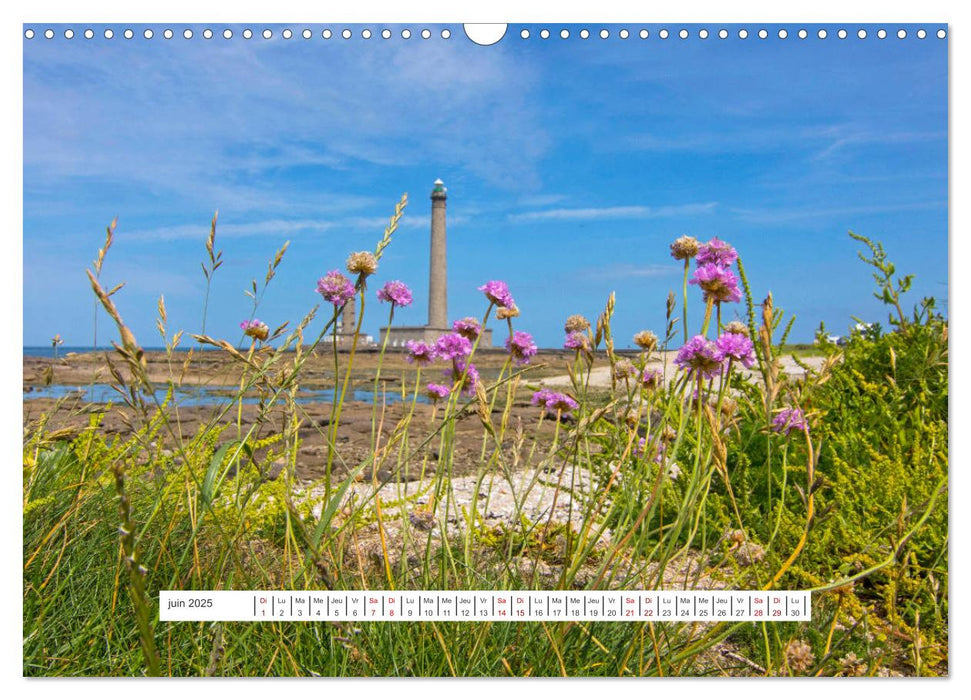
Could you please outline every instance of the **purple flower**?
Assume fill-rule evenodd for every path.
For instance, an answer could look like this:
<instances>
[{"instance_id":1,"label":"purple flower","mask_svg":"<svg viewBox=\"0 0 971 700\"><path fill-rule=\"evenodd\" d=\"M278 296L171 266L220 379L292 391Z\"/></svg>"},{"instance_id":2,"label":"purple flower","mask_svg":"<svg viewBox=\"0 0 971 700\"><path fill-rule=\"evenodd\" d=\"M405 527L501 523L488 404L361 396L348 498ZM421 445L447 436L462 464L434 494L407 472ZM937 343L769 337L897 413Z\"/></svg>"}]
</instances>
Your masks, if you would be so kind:
<instances>
[{"instance_id":1,"label":"purple flower","mask_svg":"<svg viewBox=\"0 0 971 700\"><path fill-rule=\"evenodd\" d=\"M317 283L316 291L336 307L343 306L354 297L355 291L355 287L346 276L337 270L332 270L324 277L319 279Z\"/></svg>"},{"instance_id":2,"label":"purple flower","mask_svg":"<svg viewBox=\"0 0 971 700\"><path fill-rule=\"evenodd\" d=\"M741 295L735 275L727 267L723 267L713 263L707 263L698 267L689 283L698 286L703 290L705 301L711 300L718 303L740 301Z\"/></svg>"},{"instance_id":3,"label":"purple flower","mask_svg":"<svg viewBox=\"0 0 971 700\"><path fill-rule=\"evenodd\" d=\"M397 281L388 281L382 288L377 291L377 296L380 301L389 302L396 306L403 307L410 305L413 300L412 292L403 282Z\"/></svg>"},{"instance_id":4,"label":"purple flower","mask_svg":"<svg viewBox=\"0 0 971 700\"><path fill-rule=\"evenodd\" d=\"M437 401L445 398L450 394L451 390L449 387L441 384L429 383L427 386L426 396L433 401Z\"/></svg>"},{"instance_id":5,"label":"purple flower","mask_svg":"<svg viewBox=\"0 0 971 700\"><path fill-rule=\"evenodd\" d=\"M567 395L551 391L547 389L543 389L534 393L530 403L535 406L542 406L548 414L554 415L558 412L565 416L578 408L578 403L573 399Z\"/></svg>"},{"instance_id":6,"label":"purple flower","mask_svg":"<svg viewBox=\"0 0 971 700\"><path fill-rule=\"evenodd\" d=\"M714 237L707 243L701 245L700 249L695 258L698 265L714 264L723 267L731 266L737 260L738 256L736 250L729 244Z\"/></svg>"},{"instance_id":7,"label":"purple flower","mask_svg":"<svg viewBox=\"0 0 971 700\"><path fill-rule=\"evenodd\" d=\"M459 388L466 396L471 396L475 394L476 386L479 382L480 376L476 368L473 364L465 362L461 360L455 360L452 369L445 370L445 376L451 378L453 382L457 382L461 381Z\"/></svg>"},{"instance_id":8,"label":"purple flower","mask_svg":"<svg viewBox=\"0 0 971 700\"><path fill-rule=\"evenodd\" d=\"M258 319L255 318L251 320L246 320L240 323L240 327L246 336L254 338L261 341L265 341L269 334L269 327Z\"/></svg>"},{"instance_id":9,"label":"purple flower","mask_svg":"<svg viewBox=\"0 0 971 700\"><path fill-rule=\"evenodd\" d=\"M529 333L522 331L516 331L511 337L507 338L505 345L512 357L518 365L528 364L530 358L536 354L538 349L532 337Z\"/></svg>"},{"instance_id":10,"label":"purple flower","mask_svg":"<svg viewBox=\"0 0 971 700\"><path fill-rule=\"evenodd\" d=\"M662 441L657 441L657 443L652 446L653 452L653 461L657 464L663 464L665 460L667 445ZM634 454L639 457L645 457L645 451L648 445L648 438L640 438L637 446L634 450Z\"/></svg>"},{"instance_id":11,"label":"purple flower","mask_svg":"<svg viewBox=\"0 0 971 700\"><path fill-rule=\"evenodd\" d=\"M491 302L500 307L511 308L516 305L506 283L498 280L493 280L478 288Z\"/></svg>"},{"instance_id":12,"label":"purple flower","mask_svg":"<svg viewBox=\"0 0 971 700\"><path fill-rule=\"evenodd\" d=\"M457 320L453 323L453 331L473 342L478 338L481 332L481 325L478 320L472 317L467 317Z\"/></svg>"},{"instance_id":13,"label":"purple flower","mask_svg":"<svg viewBox=\"0 0 971 700\"><path fill-rule=\"evenodd\" d=\"M589 339L587 335L580 331L572 331L566 335L566 337L563 348L567 349L580 350L585 350L589 348Z\"/></svg>"},{"instance_id":14,"label":"purple flower","mask_svg":"<svg viewBox=\"0 0 971 700\"><path fill-rule=\"evenodd\" d=\"M654 369L644 369L641 375L641 384L644 389L656 389L662 384L663 378L663 374L660 370Z\"/></svg>"},{"instance_id":15,"label":"purple flower","mask_svg":"<svg viewBox=\"0 0 971 700\"><path fill-rule=\"evenodd\" d=\"M714 378L720 374L722 367L722 362L716 344L700 335L696 335L678 351L674 363L694 376L702 378Z\"/></svg>"},{"instance_id":16,"label":"purple flower","mask_svg":"<svg viewBox=\"0 0 971 700\"><path fill-rule=\"evenodd\" d=\"M721 334L716 341L718 355L723 361L729 359L739 362L746 368L751 368L755 362L754 347L752 341L746 336L742 334L729 332Z\"/></svg>"},{"instance_id":17,"label":"purple flower","mask_svg":"<svg viewBox=\"0 0 971 700\"><path fill-rule=\"evenodd\" d=\"M808 425L802 411L798 408L786 408L775 415L772 420L771 428L774 432L781 433L788 435L794 430L802 431L804 432L808 430Z\"/></svg>"},{"instance_id":18,"label":"purple flower","mask_svg":"<svg viewBox=\"0 0 971 700\"><path fill-rule=\"evenodd\" d=\"M472 344L469 339L457 333L450 333L440 336L436 341L433 348L434 356L439 359L448 360L453 360L463 359L469 356L472 351Z\"/></svg>"},{"instance_id":19,"label":"purple flower","mask_svg":"<svg viewBox=\"0 0 971 700\"><path fill-rule=\"evenodd\" d=\"M431 364L435 359L434 349L425 343L420 341L409 341L405 344L408 350L407 358L407 362L416 364L420 367Z\"/></svg>"}]
</instances>

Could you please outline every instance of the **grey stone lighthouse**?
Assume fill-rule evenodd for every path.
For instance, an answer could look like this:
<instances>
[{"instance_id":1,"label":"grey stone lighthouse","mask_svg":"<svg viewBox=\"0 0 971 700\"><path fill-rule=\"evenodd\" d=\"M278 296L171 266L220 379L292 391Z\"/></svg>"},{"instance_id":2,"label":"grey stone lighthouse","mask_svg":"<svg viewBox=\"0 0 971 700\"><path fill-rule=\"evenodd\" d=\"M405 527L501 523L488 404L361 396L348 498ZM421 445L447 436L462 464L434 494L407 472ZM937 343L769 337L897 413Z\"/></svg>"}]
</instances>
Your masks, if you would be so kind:
<instances>
[{"instance_id":1,"label":"grey stone lighthouse","mask_svg":"<svg viewBox=\"0 0 971 700\"><path fill-rule=\"evenodd\" d=\"M447 297L446 215L446 189L441 179L436 179L431 196L431 228L430 247L428 325L429 329L448 329Z\"/></svg>"},{"instance_id":2,"label":"grey stone lighthouse","mask_svg":"<svg viewBox=\"0 0 971 700\"><path fill-rule=\"evenodd\" d=\"M383 343L387 333L389 347L402 347L410 340L432 343L440 336L452 330L448 315L447 290L447 268L446 213L447 190L442 180L438 178L434 183L431 195L431 222L429 271L428 324L423 326L397 326L390 328L382 328L379 342ZM485 329L479 343L480 348L491 348L491 329Z\"/></svg>"}]
</instances>

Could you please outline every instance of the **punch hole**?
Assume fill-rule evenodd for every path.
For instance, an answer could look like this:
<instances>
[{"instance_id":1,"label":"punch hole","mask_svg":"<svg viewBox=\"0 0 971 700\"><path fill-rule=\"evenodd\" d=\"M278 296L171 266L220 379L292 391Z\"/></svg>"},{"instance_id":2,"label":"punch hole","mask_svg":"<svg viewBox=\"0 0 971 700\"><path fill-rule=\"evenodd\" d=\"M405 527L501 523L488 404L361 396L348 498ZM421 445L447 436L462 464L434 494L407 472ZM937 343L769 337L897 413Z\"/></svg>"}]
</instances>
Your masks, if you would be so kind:
<instances>
[{"instance_id":1,"label":"punch hole","mask_svg":"<svg viewBox=\"0 0 971 700\"><path fill-rule=\"evenodd\" d=\"M372 33L370 29L364 29L361 33L362 38L366 40L371 38L372 37Z\"/></svg>"},{"instance_id":2,"label":"punch hole","mask_svg":"<svg viewBox=\"0 0 971 700\"><path fill-rule=\"evenodd\" d=\"M580 38L585 40L589 38L590 34L589 30L587 29L582 29L579 34Z\"/></svg>"},{"instance_id":3,"label":"punch hole","mask_svg":"<svg viewBox=\"0 0 971 700\"><path fill-rule=\"evenodd\" d=\"M798 37L801 39L806 39L808 36L808 31L805 29L800 29L798 33Z\"/></svg>"},{"instance_id":4,"label":"punch hole","mask_svg":"<svg viewBox=\"0 0 971 700\"><path fill-rule=\"evenodd\" d=\"M262 37L265 39L270 39L272 36L272 31L268 29L264 29L262 33Z\"/></svg>"},{"instance_id":5,"label":"punch hole","mask_svg":"<svg viewBox=\"0 0 971 700\"><path fill-rule=\"evenodd\" d=\"M666 40L668 38L669 34L668 30L666 29L661 29L659 32L659 36L662 40Z\"/></svg>"},{"instance_id":6,"label":"punch hole","mask_svg":"<svg viewBox=\"0 0 971 700\"><path fill-rule=\"evenodd\" d=\"M328 28L329 29L324 29L321 33L322 38L326 39L330 39L333 35L331 30Z\"/></svg>"},{"instance_id":7,"label":"punch hole","mask_svg":"<svg viewBox=\"0 0 971 700\"><path fill-rule=\"evenodd\" d=\"M134 34L133 30L127 28L124 32L124 37L129 40L133 38Z\"/></svg>"},{"instance_id":8,"label":"punch hole","mask_svg":"<svg viewBox=\"0 0 971 700\"><path fill-rule=\"evenodd\" d=\"M940 29L937 33L937 38L942 39L946 38L947 34L945 30L944 29Z\"/></svg>"},{"instance_id":9,"label":"punch hole","mask_svg":"<svg viewBox=\"0 0 971 700\"><path fill-rule=\"evenodd\" d=\"M154 36L154 32L150 29L146 29L143 31L143 35L146 40L151 40Z\"/></svg>"},{"instance_id":10,"label":"punch hole","mask_svg":"<svg viewBox=\"0 0 971 700\"><path fill-rule=\"evenodd\" d=\"M402 30L401 35L402 38L407 40L411 37L411 33L410 29L407 29L407 28Z\"/></svg>"},{"instance_id":11,"label":"punch hole","mask_svg":"<svg viewBox=\"0 0 971 700\"><path fill-rule=\"evenodd\" d=\"M744 29L740 29L738 33L738 37L741 39L746 39L748 36L748 31Z\"/></svg>"},{"instance_id":12,"label":"punch hole","mask_svg":"<svg viewBox=\"0 0 971 700\"><path fill-rule=\"evenodd\" d=\"M788 31L784 29L780 29L778 33L778 37L781 39L786 39L788 36Z\"/></svg>"},{"instance_id":13,"label":"punch hole","mask_svg":"<svg viewBox=\"0 0 971 700\"><path fill-rule=\"evenodd\" d=\"M758 33L759 38L763 40L767 39L768 35L768 31L764 29L760 29Z\"/></svg>"},{"instance_id":14,"label":"punch hole","mask_svg":"<svg viewBox=\"0 0 971 700\"><path fill-rule=\"evenodd\" d=\"M183 37L188 40L192 38L193 37L193 33L191 29L185 29L183 32Z\"/></svg>"},{"instance_id":15,"label":"punch hole","mask_svg":"<svg viewBox=\"0 0 971 700\"><path fill-rule=\"evenodd\" d=\"M426 40L430 39L431 35L431 31L426 28L421 31L421 35L422 39Z\"/></svg>"},{"instance_id":16,"label":"punch hole","mask_svg":"<svg viewBox=\"0 0 971 700\"><path fill-rule=\"evenodd\" d=\"M723 40L728 38L729 32L725 29L720 29L718 33L719 38Z\"/></svg>"},{"instance_id":17,"label":"punch hole","mask_svg":"<svg viewBox=\"0 0 971 700\"><path fill-rule=\"evenodd\" d=\"M92 39L94 36L94 31L90 29L86 29L84 33L85 38L88 39ZM171 34L171 30L167 30L170 34Z\"/></svg>"},{"instance_id":18,"label":"punch hole","mask_svg":"<svg viewBox=\"0 0 971 700\"><path fill-rule=\"evenodd\" d=\"M919 29L916 34L917 38L922 40L926 38L927 34L925 30L923 29Z\"/></svg>"},{"instance_id":19,"label":"punch hole","mask_svg":"<svg viewBox=\"0 0 971 700\"><path fill-rule=\"evenodd\" d=\"M114 34L113 30L109 29L104 30L104 37L109 40L113 38Z\"/></svg>"},{"instance_id":20,"label":"punch hole","mask_svg":"<svg viewBox=\"0 0 971 700\"><path fill-rule=\"evenodd\" d=\"M464 24L463 26L466 36L475 43L481 46L488 46L493 45L502 40L506 33L508 26L507 24Z\"/></svg>"},{"instance_id":21,"label":"punch hole","mask_svg":"<svg viewBox=\"0 0 971 700\"><path fill-rule=\"evenodd\" d=\"M35 35L34 30L30 29L27 29L24 33L25 38L28 39L33 39Z\"/></svg>"},{"instance_id":22,"label":"punch hole","mask_svg":"<svg viewBox=\"0 0 971 700\"><path fill-rule=\"evenodd\" d=\"M861 28L857 33L857 34L860 39L864 39L868 36L866 30Z\"/></svg>"},{"instance_id":23,"label":"punch hole","mask_svg":"<svg viewBox=\"0 0 971 700\"><path fill-rule=\"evenodd\" d=\"M441 31L441 38L446 40L450 38L451 36L451 31L446 28Z\"/></svg>"},{"instance_id":24,"label":"punch hole","mask_svg":"<svg viewBox=\"0 0 971 700\"><path fill-rule=\"evenodd\" d=\"M223 38L227 40L232 39L233 35L233 32L229 29L228 28L223 31Z\"/></svg>"},{"instance_id":25,"label":"punch hole","mask_svg":"<svg viewBox=\"0 0 971 700\"><path fill-rule=\"evenodd\" d=\"M901 30L898 30L897 35L898 39L905 39L907 35L907 31L903 29L899 29Z\"/></svg>"},{"instance_id":26,"label":"punch hole","mask_svg":"<svg viewBox=\"0 0 971 700\"><path fill-rule=\"evenodd\" d=\"M679 33L679 37L683 40L688 38L688 32L686 29L682 29Z\"/></svg>"},{"instance_id":27,"label":"punch hole","mask_svg":"<svg viewBox=\"0 0 971 700\"><path fill-rule=\"evenodd\" d=\"M253 35L253 33L251 29L248 28L243 30L242 35L244 39L251 39Z\"/></svg>"},{"instance_id":28,"label":"punch hole","mask_svg":"<svg viewBox=\"0 0 971 700\"><path fill-rule=\"evenodd\" d=\"M887 35L887 33L885 29L879 29L877 33L877 37L880 39L885 39Z\"/></svg>"},{"instance_id":29,"label":"punch hole","mask_svg":"<svg viewBox=\"0 0 971 700\"><path fill-rule=\"evenodd\" d=\"M649 31L646 29L641 29L639 33L639 37L643 40L648 38L649 36Z\"/></svg>"},{"instance_id":30,"label":"punch hole","mask_svg":"<svg viewBox=\"0 0 971 700\"><path fill-rule=\"evenodd\" d=\"M609 31L605 29L602 29L599 34L600 38L603 39L607 39L609 36Z\"/></svg>"},{"instance_id":31,"label":"punch hole","mask_svg":"<svg viewBox=\"0 0 971 700\"><path fill-rule=\"evenodd\" d=\"M623 40L624 40L628 39L630 35L629 30L626 29L622 29L619 33L619 37Z\"/></svg>"},{"instance_id":32,"label":"punch hole","mask_svg":"<svg viewBox=\"0 0 971 700\"><path fill-rule=\"evenodd\" d=\"M73 38L74 37L74 33L73 29L66 29L64 33L64 37L69 40Z\"/></svg>"},{"instance_id":33,"label":"punch hole","mask_svg":"<svg viewBox=\"0 0 971 700\"><path fill-rule=\"evenodd\" d=\"M837 33L838 38L842 40L846 38L847 36L847 31L844 29L839 29Z\"/></svg>"},{"instance_id":34,"label":"punch hole","mask_svg":"<svg viewBox=\"0 0 971 700\"><path fill-rule=\"evenodd\" d=\"M292 38L293 34L292 30L288 28L287 28L283 30L282 35L285 40L288 40Z\"/></svg>"},{"instance_id":35,"label":"punch hole","mask_svg":"<svg viewBox=\"0 0 971 700\"><path fill-rule=\"evenodd\" d=\"M211 40L214 35L213 31L208 28L203 31L203 35L204 39L209 40Z\"/></svg>"},{"instance_id":36,"label":"punch hole","mask_svg":"<svg viewBox=\"0 0 971 700\"><path fill-rule=\"evenodd\" d=\"M350 29L344 29L341 33L342 38L346 40L350 39L352 35L352 33Z\"/></svg>"},{"instance_id":37,"label":"punch hole","mask_svg":"<svg viewBox=\"0 0 971 700\"><path fill-rule=\"evenodd\" d=\"M698 34L699 37L703 40L707 39L709 37L709 33L707 29L701 29Z\"/></svg>"},{"instance_id":38,"label":"punch hole","mask_svg":"<svg viewBox=\"0 0 971 700\"><path fill-rule=\"evenodd\" d=\"M540 37L543 39L548 39L550 35L550 31L547 29L542 29L540 33Z\"/></svg>"},{"instance_id":39,"label":"punch hole","mask_svg":"<svg viewBox=\"0 0 971 700\"><path fill-rule=\"evenodd\" d=\"M391 30L387 29L383 29L381 33L382 38L387 40L391 38L392 34Z\"/></svg>"},{"instance_id":40,"label":"punch hole","mask_svg":"<svg viewBox=\"0 0 971 700\"><path fill-rule=\"evenodd\" d=\"M173 38L174 34L174 32L170 29L165 29L163 32L163 37L167 40L169 40Z\"/></svg>"},{"instance_id":41,"label":"punch hole","mask_svg":"<svg viewBox=\"0 0 971 700\"><path fill-rule=\"evenodd\" d=\"M308 40L312 38L312 31L309 29L305 28L302 32L302 37L306 40Z\"/></svg>"},{"instance_id":42,"label":"punch hole","mask_svg":"<svg viewBox=\"0 0 971 700\"><path fill-rule=\"evenodd\" d=\"M822 29L818 30L817 35L819 39L826 39L828 34L827 33L825 29Z\"/></svg>"},{"instance_id":43,"label":"punch hole","mask_svg":"<svg viewBox=\"0 0 971 700\"><path fill-rule=\"evenodd\" d=\"M563 29L562 31L561 29L560 35L561 39L568 39L570 35L569 31L567 29Z\"/></svg>"},{"instance_id":44,"label":"punch hole","mask_svg":"<svg viewBox=\"0 0 971 700\"><path fill-rule=\"evenodd\" d=\"M520 35L522 39L527 39L530 37L530 33L528 29L525 29L521 30Z\"/></svg>"}]
</instances>

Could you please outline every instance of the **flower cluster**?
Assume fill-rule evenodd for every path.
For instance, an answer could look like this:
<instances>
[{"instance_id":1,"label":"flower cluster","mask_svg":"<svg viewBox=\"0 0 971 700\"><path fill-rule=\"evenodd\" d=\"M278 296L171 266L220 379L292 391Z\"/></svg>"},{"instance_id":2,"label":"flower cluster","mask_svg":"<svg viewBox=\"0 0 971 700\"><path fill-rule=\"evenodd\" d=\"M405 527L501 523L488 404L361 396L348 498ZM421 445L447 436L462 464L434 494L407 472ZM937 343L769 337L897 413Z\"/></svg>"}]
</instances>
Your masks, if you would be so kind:
<instances>
[{"instance_id":1,"label":"flower cluster","mask_svg":"<svg viewBox=\"0 0 971 700\"><path fill-rule=\"evenodd\" d=\"M741 300L741 295L736 277L728 267L724 267L715 263L704 263L697 268L688 284L697 285L703 291L705 301L711 301L716 303L737 302Z\"/></svg>"},{"instance_id":2,"label":"flower cluster","mask_svg":"<svg viewBox=\"0 0 971 700\"><path fill-rule=\"evenodd\" d=\"M740 333L727 332L720 335L716 341L716 346L719 357L723 360L732 360L736 362L740 362L745 368L751 368L755 362L754 347L752 342L747 336Z\"/></svg>"},{"instance_id":3,"label":"flower cluster","mask_svg":"<svg viewBox=\"0 0 971 700\"><path fill-rule=\"evenodd\" d=\"M264 341L268 338L269 332L268 325L255 318L250 320L246 320L240 323L240 328L243 330L245 335L260 341Z\"/></svg>"},{"instance_id":4,"label":"flower cluster","mask_svg":"<svg viewBox=\"0 0 971 700\"><path fill-rule=\"evenodd\" d=\"M481 324L475 317L467 317L457 320L453 324L453 331L473 342L478 338L481 333Z\"/></svg>"},{"instance_id":5,"label":"flower cluster","mask_svg":"<svg viewBox=\"0 0 971 700\"><path fill-rule=\"evenodd\" d=\"M640 381L643 388L647 390L653 390L659 388L663 381L663 374L660 370L654 369L644 369L641 375Z\"/></svg>"},{"instance_id":6,"label":"flower cluster","mask_svg":"<svg viewBox=\"0 0 971 700\"><path fill-rule=\"evenodd\" d=\"M453 361L467 358L472 352L472 343L468 338L458 333L450 333L441 336L437 339L433 347L433 354L436 359L449 360Z\"/></svg>"},{"instance_id":7,"label":"flower cluster","mask_svg":"<svg viewBox=\"0 0 971 700\"><path fill-rule=\"evenodd\" d=\"M377 296L380 301L390 303L395 306L404 307L410 305L413 300L412 292L403 282L397 281L388 281L382 288L377 291Z\"/></svg>"},{"instance_id":8,"label":"flower cluster","mask_svg":"<svg viewBox=\"0 0 971 700\"><path fill-rule=\"evenodd\" d=\"M544 389L534 393L530 403L534 406L542 406L548 414L555 415L558 413L563 416L569 415L571 411L576 410L579 405L575 400L565 394Z\"/></svg>"},{"instance_id":9,"label":"flower cluster","mask_svg":"<svg viewBox=\"0 0 971 700\"><path fill-rule=\"evenodd\" d=\"M538 350L537 345L533 342L533 338L529 333L522 331L516 331L506 341L505 345L514 361L519 365L528 364L530 358L536 354Z\"/></svg>"},{"instance_id":10,"label":"flower cluster","mask_svg":"<svg viewBox=\"0 0 971 700\"><path fill-rule=\"evenodd\" d=\"M346 276L337 270L332 270L326 276L319 279L317 283L316 291L323 296L325 300L332 303L336 308L344 305L354 297L355 291L355 287Z\"/></svg>"},{"instance_id":11,"label":"flower cluster","mask_svg":"<svg viewBox=\"0 0 971 700\"><path fill-rule=\"evenodd\" d=\"M426 343L419 341L408 341L406 344L408 351L406 358L409 363L413 363L420 367L430 365L435 359L434 349Z\"/></svg>"},{"instance_id":12,"label":"flower cluster","mask_svg":"<svg viewBox=\"0 0 971 700\"><path fill-rule=\"evenodd\" d=\"M781 433L788 435L793 431L798 431L805 432L809 429L804 415L800 408L785 408L774 416L771 424L771 428L774 432Z\"/></svg>"},{"instance_id":13,"label":"flower cluster","mask_svg":"<svg viewBox=\"0 0 971 700\"><path fill-rule=\"evenodd\" d=\"M373 274L377 271L378 263L376 257L372 253L365 251L353 253L347 258L346 267L349 272L353 274L357 274L365 277Z\"/></svg>"},{"instance_id":14,"label":"flower cluster","mask_svg":"<svg viewBox=\"0 0 971 700\"><path fill-rule=\"evenodd\" d=\"M564 328L565 332L569 334L576 332L581 332L590 329L591 325L588 319L582 315L578 314L573 314L567 318Z\"/></svg>"},{"instance_id":15,"label":"flower cluster","mask_svg":"<svg viewBox=\"0 0 971 700\"><path fill-rule=\"evenodd\" d=\"M437 401L445 398L449 395L451 391L450 387L440 384L430 383L427 385L426 396L433 401Z\"/></svg>"},{"instance_id":16,"label":"flower cluster","mask_svg":"<svg viewBox=\"0 0 971 700\"><path fill-rule=\"evenodd\" d=\"M710 379L719 375L722 368L722 360L715 342L711 341L700 335L696 335L683 346L678 352L674 362L677 366L689 372L689 374L697 378Z\"/></svg>"},{"instance_id":17,"label":"flower cluster","mask_svg":"<svg viewBox=\"0 0 971 700\"><path fill-rule=\"evenodd\" d=\"M638 347L647 352L652 352L657 347L658 341L657 335L653 332L648 330L642 330L634 335L633 340Z\"/></svg>"},{"instance_id":18,"label":"flower cluster","mask_svg":"<svg viewBox=\"0 0 971 700\"><path fill-rule=\"evenodd\" d=\"M690 236L681 236L670 245L671 256L677 260L689 260L695 257L698 253L700 246L698 240Z\"/></svg>"},{"instance_id":19,"label":"flower cluster","mask_svg":"<svg viewBox=\"0 0 971 700\"><path fill-rule=\"evenodd\" d=\"M729 267L736 262L738 257L737 252L731 245L714 237L708 243L701 245L696 256L696 261L699 266L708 264L712 264L722 267Z\"/></svg>"},{"instance_id":20,"label":"flower cluster","mask_svg":"<svg viewBox=\"0 0 971 700\"><path fill-rule=\"evenodd\" d=\"M572 331L567 334L564 344L564 349L581 350L589 350L590 343L589 338L586 334L580 331Z\"/></svg>"},{"instance_id":21,"label":"flower cluster","mask_svg":"<svg viewBox=\"0 0 971 700\"><path fill-rule=\"evenodd\" d=\"M493 280L478 288L479 291L483 292L490 302L497 306L511 309L516 306L513 298L506 283L498 280Z\"/></svg>"}]
</instances>

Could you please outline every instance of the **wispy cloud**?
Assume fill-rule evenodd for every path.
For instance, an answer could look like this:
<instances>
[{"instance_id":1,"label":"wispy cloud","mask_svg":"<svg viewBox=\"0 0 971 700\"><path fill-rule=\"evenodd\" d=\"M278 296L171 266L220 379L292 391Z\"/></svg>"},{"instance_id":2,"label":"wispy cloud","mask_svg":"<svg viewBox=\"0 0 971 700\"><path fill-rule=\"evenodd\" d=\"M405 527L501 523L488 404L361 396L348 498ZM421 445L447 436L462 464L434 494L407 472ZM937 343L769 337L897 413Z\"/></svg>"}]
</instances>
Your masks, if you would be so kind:
<instances>
[{"instance_id":1,"label":"wispy cloud","mask_svg":"<svg viewBox=\"0 0 971 700\"><path fill-rule=\"evenodd\" d=\"M847 216L878 215L898 212L940 209L948 206L946 201L923 202L861 206L809 208L798 207L794 208L758 209L747 209L739 208L729 209L730 213L746 223L763 224L780 224L828 218L838 218Z\"/></svg>"},{"instance_id":2,"label":"wispy cloud","mask_svg":"<svg viewBox=\"0 0 971 700\"><path fill-rule=\"evenodd\" d=\"M654 264L640 265L629 263L583 268L577 272L578 276L591 280L611 279L615 280L637 278L650 278L661 277L679 273L681 268L670 265Z\"/></svg>"},{"instance_id":3,"label":"wispy cloud","mask_svg":"<svg viewBox=\"0 0 971 700\"><path fill-rule=\"evenodd\" d=\"M707 202L679 205L657 206L646 206L640 205L591 208L563 208L523 212L509 215L509 220L515 222L570 221L580 221L610 219L644 219L704 215L713 213L718 202Z\"/></svg>"}]
</instances>

